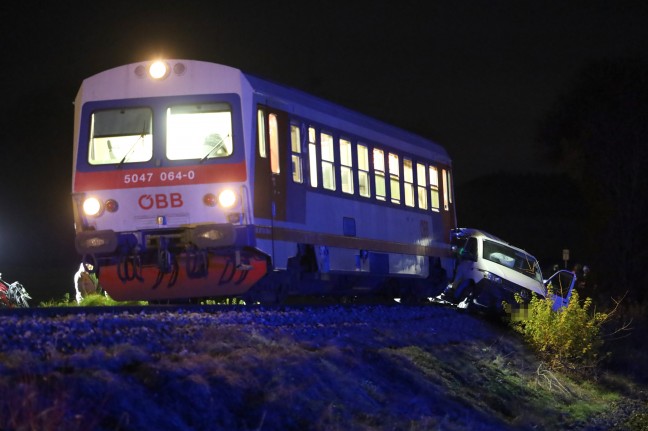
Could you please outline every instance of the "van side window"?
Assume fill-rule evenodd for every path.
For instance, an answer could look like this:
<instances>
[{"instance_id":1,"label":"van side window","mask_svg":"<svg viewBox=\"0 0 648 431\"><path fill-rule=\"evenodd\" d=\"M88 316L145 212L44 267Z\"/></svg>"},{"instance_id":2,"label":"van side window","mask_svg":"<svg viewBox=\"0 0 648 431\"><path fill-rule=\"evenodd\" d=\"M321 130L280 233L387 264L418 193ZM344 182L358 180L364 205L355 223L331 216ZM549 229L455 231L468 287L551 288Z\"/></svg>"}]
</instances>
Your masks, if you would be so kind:
<instances>
[{"instance_id":1,"label":"van side window","mask_svg":"<svg viewBox=\"0 0 648 431\"><path fill-rule=\"evenodd\" d=\"M473 237L469 237L466 241L462 255L472 260L476 260L478 255L478 246L477 239Z\"/></svg>"}]
</instances>

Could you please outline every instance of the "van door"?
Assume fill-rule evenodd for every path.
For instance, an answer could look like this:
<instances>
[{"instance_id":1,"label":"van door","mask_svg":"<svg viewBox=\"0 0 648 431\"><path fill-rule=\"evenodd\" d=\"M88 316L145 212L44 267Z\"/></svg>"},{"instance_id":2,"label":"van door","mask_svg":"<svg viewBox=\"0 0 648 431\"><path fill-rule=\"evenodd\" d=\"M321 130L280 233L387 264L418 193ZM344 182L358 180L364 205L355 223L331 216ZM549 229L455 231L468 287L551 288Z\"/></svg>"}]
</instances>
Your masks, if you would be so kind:
<instances>
[{"instance_id":1,"label":"van door","mask_svg":"<svg viewBox=\"0 0 648 431\"><path fill-rule=\"evenodd\" d=\"M550 299L553 299L553 310L557 311L563 307L567 306L571 297L572 291L576 283L577 279L576 275L572 272L567 270L559 270L544 282L546 288L551 290Z\"/></svg>"}]
</instances>

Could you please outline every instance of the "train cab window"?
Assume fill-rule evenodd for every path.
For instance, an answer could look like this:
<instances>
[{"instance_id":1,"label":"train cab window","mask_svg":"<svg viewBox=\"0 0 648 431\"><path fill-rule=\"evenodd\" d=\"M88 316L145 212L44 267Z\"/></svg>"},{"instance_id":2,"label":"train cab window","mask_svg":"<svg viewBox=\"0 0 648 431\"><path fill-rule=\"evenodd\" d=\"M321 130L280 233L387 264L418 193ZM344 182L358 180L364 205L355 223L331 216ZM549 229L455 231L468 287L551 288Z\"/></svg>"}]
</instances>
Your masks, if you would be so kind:
<instances>
[{"instance_id":1,"label":"train cab window","mask_svg":"<svg viewBox=\"0 0 648 431\"><path fill-rule=\"evenodd\" d=\"M277 115L272 113L268 115L269 123L269 132L270 154L270 160L271 172L274 174L280 174L279 151L279 136Z\"/></svg>"},{"instance_id":2,"label":"train cab window","mask_svg":"<svg viewBox=\"0 0 648 431\"><path fill-rule=\"evenodd\" d=\"M418 206L420 209L427 210L428 206L427 199L427 192L426 169L424 164L417 163L417 182Z\"/></svg>"},{"instance_id":3,"label":"train cab window","mask_svg":"<svg viewBox=\"0 0 648 431\"><path fill-rule=\"evenodd\" d=\"M340 157L341 188L344 193L354 194L353 170L352 149L351 142L344 139L339 139Z\"/></svg>"},{"instance_id":4,"label":"train cab window","mask_svg":"<svg viewBox=\"0 0 648 431\"><path fill-rule=\"evenodd\" d=\"M385 173L385 168L384 151L376 148L373 148L373 155L374 177L376 192L376 198L384 201L386 198Z\"/></svg>"},{"instance_id":5,"label":"train cab window","mask_svg":"<svg viewBox=\"0 0 648 431\"><path fill-rule=\"evenodd\" d=\"M265 120L265 114L263 110L258 110L257 115L257 121L258 141L257 139L258 144L259 156L263 158L267 158L266 143Z\"/></svg>"},{"instance_id":6,"label":"train cab window","mask_svg":"<svg viewBox=\"0 0 648 431\"><path fill-rule=\"evenodd\" d=\"M91 124L90 139L88 145L88 162L92 165L121 164L147 161L152 158L152 111L148 108L126 108L95 111L91 117Z\"/></svg>"},{"instance_id":7,"label":"train cab window","mask_svg":"<svg viewBox=\"0 0 648 431\"><path fill-rule=\"evenodd\" d=\"M449 211L449 200L448 179L447 172L444 168L442 171L443 198L443 206L445 211Z\"/></svg>"},{"instance_id":8,"label":"train cab window","mask_svg":"<svg viewBox=\"0 0 648 431\"><path fill-rule=\"evenodd\" d=\"M232 132L232 118L230 105L223 103L207 104L185 105L174 106L167 108L167 140L166 155L169 160L204 159L227 157L233 153Z\"/></svg>"},{"instance_id":9,"label":"train cab window","mask_svg":"<svg viewBox=\"0 0 648 431\"><path fill-rule=\"evenodd\" d=\"M369 160L368 149L366 146L358 144L357 146L358 166L358 174L359 192L360 196L367 197L371 197L371 190L369 176Z\"/></svg>"},{"instance_id":10,"label":"train cab window","mask_svg":"<svg viewBox=\"0 0 648 431\"><path fill-rule=\"evenodd\" d=\"M310 182L311 187L318 187L318 178L317 174L318 168L317 149L316 140L316 132L313 127L309 127L308 132L308 156L309 160Z\"/></svg>"},{"instance_id":11,"label":"train cab window","mask_svg":"<svg viewBox=\"0 0 648 431\"><path fill-rule=\"evenodd\" d=\"M301 131L299 126L293 124L290 126L291 148L292 179L296 183L303 183L302 168L301 140Z\"/></svg>"},{"instance_id":12,"label":"train cab window","mask_svg":"<svg viewBox=\"0 0 648 431\"><path fill-rule=\"evenodd\" d=\"M407 159L403 159L403 169L404 191L404 201L406 206L413 207L415 206L414 195L414 185L413 164L411 160Z\"/></svg>"},{"instance_id":13,"label":"train cab window","mask_svg":"<svg viewBox=\"0 0 648 431\"><path fill-rule=\"evenodd\" d=\"M390 152L388 155L389 165L390 187L390 194L392 203L399 204L401 200L400 187L400 177L399 160L399 156Z\"/></svg>"},{"instance_id":14,"label":"train cab window","mask_svg":"<svg viewBox=\"0 0 648 431\"><path fill-rule=\"evenodd\" d=\"M437 168L433 166L429 166L429 172L430 192L430 196L431 210L439 212L439 183L438 172Z\"/></svg>"},{"instance_id":15,"label":"train cab window","mask_svg":"<svg viewBox=\"0 0 648 431\"><path fill-rule=\"evenodd\" d=\"M335 160L334 155L334 149L333 136L325 133L320 133L321 155L322 177L323 188L330 190L336 190L334 163Z\"/></svg>"}]
</instances>

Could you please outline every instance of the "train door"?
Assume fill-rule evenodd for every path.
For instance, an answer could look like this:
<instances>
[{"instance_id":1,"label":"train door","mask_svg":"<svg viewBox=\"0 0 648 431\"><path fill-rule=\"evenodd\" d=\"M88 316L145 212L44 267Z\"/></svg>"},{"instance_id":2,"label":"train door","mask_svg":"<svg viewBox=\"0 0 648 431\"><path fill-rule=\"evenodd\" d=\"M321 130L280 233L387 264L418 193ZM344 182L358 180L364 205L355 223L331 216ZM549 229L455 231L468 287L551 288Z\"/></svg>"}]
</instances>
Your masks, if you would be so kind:
<instances>
[{"instance_id":1,"label":"train door","mask_svg":"<svg viewBox=\"0 0 648 431\"><path fill-rule=\"evenodd\" d=\"M453 200L453 193L451 171L445 168L440 169L441 177L441 193L442 201L440 210L441 210L444 230L447 234L452 229L456 228L456 215Z\"/></svg>"},{"instance_id":2,"label":"train door","mask_svg":"<svg viewBox=\"0 0 648 431\"><path fill-rule=\"evenodd\" d=\"M286 187L287 167L282 153L287 147L286 143L289 131L287 115L283 112L259 105L257 109L257 142L255 156L254 216L258 218L270 219L272 221L284 221L286 217Z\"/></svg>"}]
</instances>

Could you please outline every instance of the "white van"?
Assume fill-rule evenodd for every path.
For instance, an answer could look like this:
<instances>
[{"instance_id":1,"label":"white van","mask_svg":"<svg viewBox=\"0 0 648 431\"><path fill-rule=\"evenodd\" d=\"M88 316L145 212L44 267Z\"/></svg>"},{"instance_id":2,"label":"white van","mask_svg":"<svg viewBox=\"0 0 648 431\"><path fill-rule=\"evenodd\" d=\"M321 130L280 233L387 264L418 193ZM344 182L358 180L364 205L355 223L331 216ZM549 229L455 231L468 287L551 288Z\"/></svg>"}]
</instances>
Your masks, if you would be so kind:
<instances>
[{"instance_id":1,"label":"white van","mask_svg":"<svg viewBox=\"0 0 648 431\"><path fill-rule=\"evenodd\" d=\"M456 304L460 308L476 307L492 311L503 311L503 301L512 305L516 304L515 294L519 294L524 302L528 302L534 294L543 298L547 296L547 281L543 280L539 263L535 257L523 250L514 246L491 234L475 229L460 228L452 230L452 240L456 253L456 263L453 281L438 299ZM566 280L563 295L555 301L557 308L566 305L576 277L568 271L562 271L561 279L568 278L570 273L573 277L570 284ZM557 280L553 275L550 280Z\"/></svg>"}]
</instances>

